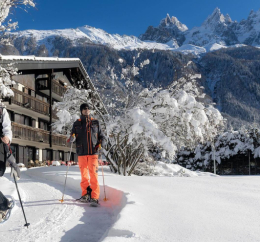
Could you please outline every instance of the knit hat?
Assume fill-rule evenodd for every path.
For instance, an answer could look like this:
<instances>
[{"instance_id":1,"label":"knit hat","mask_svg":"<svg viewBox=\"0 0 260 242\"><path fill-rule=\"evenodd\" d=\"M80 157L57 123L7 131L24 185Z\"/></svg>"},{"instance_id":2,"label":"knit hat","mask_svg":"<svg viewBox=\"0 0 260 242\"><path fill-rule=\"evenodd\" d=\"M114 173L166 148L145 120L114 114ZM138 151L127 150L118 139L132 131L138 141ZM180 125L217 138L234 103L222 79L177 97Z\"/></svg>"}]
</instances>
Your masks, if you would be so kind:
<instances>
[{"instance_id":1,"label":"knit hat","mask_svg":"<svg viewBox=\"0 0 260 242\"><path fill-rule=\"evenodd\" d=\"M90 108L89 104L85 103L84 103L80 105L80 111L82 114L82 110L85 109L90 109Z\"/></svg>"}]
</instances>

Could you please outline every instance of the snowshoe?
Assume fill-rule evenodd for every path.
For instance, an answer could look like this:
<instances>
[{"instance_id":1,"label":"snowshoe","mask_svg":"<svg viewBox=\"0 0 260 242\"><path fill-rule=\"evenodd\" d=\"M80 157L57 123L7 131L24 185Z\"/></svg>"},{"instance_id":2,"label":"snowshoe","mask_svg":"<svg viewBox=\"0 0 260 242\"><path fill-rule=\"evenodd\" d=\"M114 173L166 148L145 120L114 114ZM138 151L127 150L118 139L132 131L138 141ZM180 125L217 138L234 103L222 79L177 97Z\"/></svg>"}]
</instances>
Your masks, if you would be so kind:
<instances>
[{"instance_id":1,"label":"snowshoe","mask_svg":"<svg viewBox=\"0 0 260 242\"><path fill-rule=\"evenodd\" d=\"M89 195L87 194L83 196L80 198L75 200L83 203L89 203L90 201Z\"/></svg>"},{"instance_id":2,"label":"snowshoe","mask_svg":"<svg viewBox=\"0 0 260 242\"><path fill-rule=\"evenodd\" d=\"M90 206L92 207L96 207L100 205L98 200L93 198L90 200Z\"/></svg>"},{"instance_id":3,"label":"snowshoe","mask_svg":"<svg viewBox=\"0 0 260 242\"><path fill-rule=\"evenodd\" d=\"M90 187L89 185L87 188L87 193L80 198L75 200L83 203L89 203L91 199L91 195L92 189Z\"/></svg>"},{"instance_id":4,"label":"snowshoe","mask_svg":"<svg viewBox=\"0 0 260 242\"><path fill-rule=\"evenodd\" d=\"M0 224L6 222L9 218L11 214L12 208L14 207L15 203L13 198L9 199L7 200L9 200L8 203L8 209L6 210L0 210Z\"/></svg>"}]
</instances>

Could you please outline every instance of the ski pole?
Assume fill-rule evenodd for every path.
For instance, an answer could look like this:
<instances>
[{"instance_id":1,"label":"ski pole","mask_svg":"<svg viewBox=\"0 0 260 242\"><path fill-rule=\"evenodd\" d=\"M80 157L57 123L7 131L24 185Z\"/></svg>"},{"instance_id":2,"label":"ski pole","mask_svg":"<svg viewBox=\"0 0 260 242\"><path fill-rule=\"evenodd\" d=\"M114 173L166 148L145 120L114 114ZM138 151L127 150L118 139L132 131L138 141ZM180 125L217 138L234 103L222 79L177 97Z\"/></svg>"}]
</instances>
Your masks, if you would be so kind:
<instances>
[{"instance_id":1,"label":"ski pole","mask_svg":"<svg viewBox=\"0 0 260 242\"><path fill-rule=\"evenodd\" d=\"M16 187L18 195L22 209L24 217L26 224L23 226L27 226L28 229L28 226L31 224L29 223L28 223L26 218L24 210L21 199L19 191L16 180L15 175L13 175Z\"/></svg>"},{"instance_id":2,"label":"ski pole","mask_svg":"<svg viewBox=\"0 0 260 242\"><path fill-rule=\"evenodd\" d=\"M101 155L101 148L99 151L99 156L101 159L100 158L101 162L102 170L103 182L104 192L105 198L102 200L107 201L108 200L106 196L105 185L104 176L103 167L103 163Z\"/></svg>"},{"instance_id":3,"label":"ski pole","mask_svg":"<svg viewBox=\"0 0 260 242\"><path fill-rule=\"evenodd\" d=\"M65 181L64 186L62 198L63 199L59 200L62 204L64 201L63 197L64 199L64 197L66 185L68 171L69 169L69 164L68 162L67 168ZM69 158L69 162L71 158L72 147L73 143L71 143L70 153ZM73 135L74 137L74 134Z\"/></svg>"}]
</instances>

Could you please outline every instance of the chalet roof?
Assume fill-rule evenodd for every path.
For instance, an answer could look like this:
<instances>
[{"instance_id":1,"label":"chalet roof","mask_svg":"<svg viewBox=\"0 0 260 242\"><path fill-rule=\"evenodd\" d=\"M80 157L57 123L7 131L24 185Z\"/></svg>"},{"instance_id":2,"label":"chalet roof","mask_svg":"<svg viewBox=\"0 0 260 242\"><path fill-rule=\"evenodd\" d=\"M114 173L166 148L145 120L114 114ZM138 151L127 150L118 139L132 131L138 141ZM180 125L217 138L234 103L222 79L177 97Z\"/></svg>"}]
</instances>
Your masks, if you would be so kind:
<instances>
[{"instance_id":1,"label":"chalet roof","mask_svg":"<svg viewBox=\"0 0 260 242\"><path fill-rule=\"evenodd\" d=\"M78 58L70 58L48 57L37 57L32 55L30 56L5 55L0 55L0 65L3 64L5 65L11 63L19 70L17 71L22 71L23 73L29 70L37 70L54 69L58 70L63 69L78 68L80 71L83 77L93 91L96 90L91 80L80 59ZM99 95L98 92L96 92L101 103L103 103L102 100ZM104 105L102 105L104 108L105 113L107 113L107 111Z\"/></svg>"},{"instance_id":2,"label":"chalet roof","mask_svg":"<svg viewBox=\"0 0 260 242\"><path fill-rule=\"evenodd\" d=\"M33 55L26 56L14 55L1 55L0 53L0 60L25 60L42 61L70 61L68 62L75 61L80 61L80 59L78 58L67 58L51 57L37 57Z\"/></svg>"}]
</instances>

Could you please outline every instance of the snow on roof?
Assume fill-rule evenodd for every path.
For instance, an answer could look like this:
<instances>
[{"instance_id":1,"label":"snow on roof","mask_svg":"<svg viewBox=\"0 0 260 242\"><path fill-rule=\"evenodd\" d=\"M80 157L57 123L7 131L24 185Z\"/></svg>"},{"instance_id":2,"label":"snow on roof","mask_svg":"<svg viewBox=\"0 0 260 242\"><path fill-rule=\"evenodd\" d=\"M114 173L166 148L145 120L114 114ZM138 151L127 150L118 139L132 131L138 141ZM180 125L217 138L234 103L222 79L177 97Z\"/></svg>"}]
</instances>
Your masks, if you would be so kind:
<instances>
[{"instance_id":1,"label":"snow on roof","mask_svg":"<svg viewBox=\"0 0 260 242\"><path fill-rule=\"evenodd\" d=\"M80 59L78 58L67 58L51 57L37 57L33 55L27 56L11 55L1 55L0 53L0 60L25 60L42 61L80 61Z\"/></svg>"}]
</instances>

